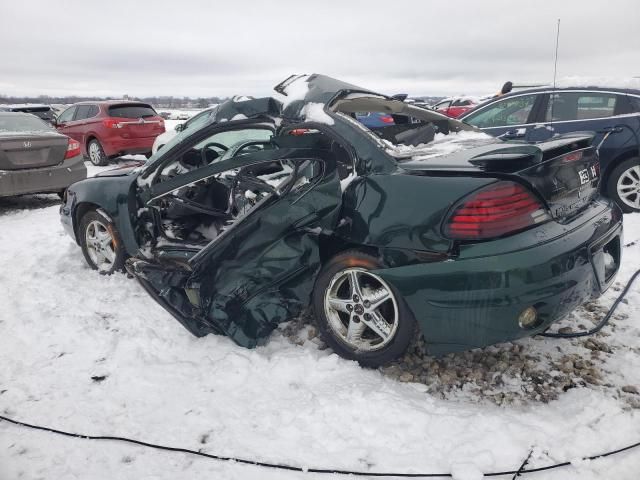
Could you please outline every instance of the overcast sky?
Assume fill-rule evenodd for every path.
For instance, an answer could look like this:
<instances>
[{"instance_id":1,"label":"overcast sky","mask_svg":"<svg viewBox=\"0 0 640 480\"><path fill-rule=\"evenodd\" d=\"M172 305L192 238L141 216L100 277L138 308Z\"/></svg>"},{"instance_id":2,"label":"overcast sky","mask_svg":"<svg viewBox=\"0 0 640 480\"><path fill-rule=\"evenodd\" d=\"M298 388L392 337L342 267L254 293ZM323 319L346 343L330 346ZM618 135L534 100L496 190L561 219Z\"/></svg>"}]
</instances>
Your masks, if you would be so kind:
<instances>
[{"instance_id":1,"label":"overcast sky","mask_svg":"<svg viewBox=\"0 0 640 480\"><path fill-rule=\"evenodd\" d=\"M505 82L552 82L556 21L561 18L558 75L625 77L640 76L640 0L575 0L549 1L531 0L383 1L315 0L274 1L116 0L0 1L0 95L124 95L225 96L235 94L268 95L275 84L292 73L324 73L380 92L434 95L494 93Z\"/></svg>"}]
</instances>

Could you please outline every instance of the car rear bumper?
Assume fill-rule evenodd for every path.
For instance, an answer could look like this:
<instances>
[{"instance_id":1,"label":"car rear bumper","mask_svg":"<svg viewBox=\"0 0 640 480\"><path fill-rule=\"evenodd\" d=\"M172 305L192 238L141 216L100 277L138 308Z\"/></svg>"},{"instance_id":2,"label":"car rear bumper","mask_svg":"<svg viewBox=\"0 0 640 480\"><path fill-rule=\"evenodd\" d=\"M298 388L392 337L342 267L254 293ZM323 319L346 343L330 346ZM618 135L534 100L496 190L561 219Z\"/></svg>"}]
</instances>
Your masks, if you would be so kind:
<instances>
[{"instance_id":1,"label":"car rear bumper","mask_svg":"<svg viewBox=\"0 0 640 480\"><path fill-rule=\"evenodd\" d=\"M57 192L63 190L73 183L86 178L87 172L82 156L79 155L70 159L64 160L61 164L49 167L15 170L0 170L0 196L8 196L32 193Z\"/></svg>"},{"instance_id":2,"label":"car rear bumper","mask_svg":"<svg viewBox=\"0 0 640 480\"><path fill-rule=\"evenodd\" d=\"M115 155L136 154L145 154L151 152L156 136L151 136L149 137L128 138L114 137L108 137L101 142L101 144L106 155L110 157Z\"/></svg>"},{"instance_id":3,"label":"car rear bumper","mask_svg":"<svg viewBox=\"0 0 640 480\"><path fill-rule=\"evenodd\" d=\"M421 327L430 353L437 355L494 344L540 333L584 303L601 295L613 281L619 267L622 244L622 216L618 208L607 205L587 221L582 219L579 226L565 224L563 234L547 241L513 251L486 256L453 259L438 263L425 263L380 270L378 274L397 288L405 299ZM529 307L534 307L538 315L538 322L531 328L521 328L518 317ZM615 263L606 268L608 255L614 257ZM514 236L525 235L536 239L535 232L530 231ZM514 238L512 244L517 245L519 240Z\"/></svg>"}]
</instances>

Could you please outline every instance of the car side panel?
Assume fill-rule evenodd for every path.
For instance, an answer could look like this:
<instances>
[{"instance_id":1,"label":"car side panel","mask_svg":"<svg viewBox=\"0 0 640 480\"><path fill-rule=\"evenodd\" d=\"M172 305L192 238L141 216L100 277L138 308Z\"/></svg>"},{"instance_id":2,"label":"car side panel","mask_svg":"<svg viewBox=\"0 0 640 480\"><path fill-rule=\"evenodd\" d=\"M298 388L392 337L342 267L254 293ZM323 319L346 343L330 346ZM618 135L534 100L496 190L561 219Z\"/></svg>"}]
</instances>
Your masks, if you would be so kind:
<instances>
[{"instance_id":1,"label":"car side panel","mask_svg":"<svg viewBox=\"0 0 640 480\"><path fill-rule=\"evenodd\" d=\"M340 226L336 228L336 234L350 243L397 250L445 253L451 248L452 242L441 235L441 222L452 205L470 192L495 181L493 178L485 177L423 175L399 173L395 175L373 175L358 177L350 183L343 195L343 207Z\"/></svg>"},{"instance_id":2,"label":"car side panel","mask_svg":"<svg viewBox=\"0 0 640 480\"><path fill-rule=\"evenodd\" d=\"M62 205L60 210L62 222L73 228L74 236L78 241L78 229L82 214L87 208L98 208L105 212L113 221L116 226L128 255L134 255L138 250L139 246L136 239L133 227L135 219L135 210L131 206L134 196L133 186L136 175L125 175L117 177L93 177L74 184L69 188L66 204Z\"/></svg>"},{"instance_id":3,"label":"car side panel","mask_svg":"<svg viewBox=\"0 0 640 480\"><path fill-rule=\"evenodd\" d=\"M309 304L316 274L320 267L319 240L320 234L331 229L337 220L340 208L340 185L335 162L325 158L323 178L304 193L289 192L281 198L276 198L249 214L248 218L239 221L227 235L215 240L206 252L202 250L203 258L193 262L194 273L185 288L199 290L200 308L207 323L212 324L212 331L221 331L240 345L251 348L265 341L277 324L293 317Z\"/></svg>"}]
</instances>

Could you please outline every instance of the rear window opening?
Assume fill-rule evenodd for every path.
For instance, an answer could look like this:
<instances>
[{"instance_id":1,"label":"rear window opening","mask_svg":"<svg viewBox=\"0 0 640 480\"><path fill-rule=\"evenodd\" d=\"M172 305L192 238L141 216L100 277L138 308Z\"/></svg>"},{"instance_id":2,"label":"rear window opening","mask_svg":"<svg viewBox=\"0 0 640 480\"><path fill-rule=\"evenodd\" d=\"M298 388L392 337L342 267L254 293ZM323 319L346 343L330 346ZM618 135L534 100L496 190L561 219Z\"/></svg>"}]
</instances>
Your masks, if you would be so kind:
<instances>
[{"instance_id":1,"label":"rear window opening","mask_svg":"<svg viewBox=\"0 0 640 480\"><path fill-rule=\"evenodd\" d=\"M369 132L388 153L397 159L424 158L446 154L467 147L469 142L495 142L495 139L471 126L430 109L420 108L400 101L358 94L355 98L347 98L336 101L331 107L333 111L357 123L360 128Z\"/></svg>"},{"instance_id":2,"label":"rear window opening","mask_svg":"<svg viewBox=\"0 0 640 480\"><path fill-rule=\"evenodd\" d=\"M334 111L348 116L358 121L379 138L395 146L417 146L432 143L438 134L448 135L449 133L467 129L463 123L455 121L437 112L416 107L398 100L390 100L378 97L359 96L355 98L348 98L338 101L331 107ZM472 131L472 127L467 128Z\"/></svg>"},{"instance_id":3,"label":"rear window opening","mask_svg":"<svg viewBox=\"0 0 640 480\"><path fill-rule=\"evenodd\" d=\"M108 107L108 113L110 117L126 118L130 118L134 119L152 117L158 115L150 105L142 104L124 104L122 105L113 105Z\"/></svg>"},{"instance_id":4,"label":"rear window opening","mask_svg":"<svg viewBox=\"0 0 640 480\"><path fill-rule=\"evenodd\" d=\"M216 133L196 144L178 160L158 168L159 174L156 183L161 183L218 162L268 149L303 148L321 151L317 160L310 158L299 161L287 160L277 160L225 171L184 186L158 198L154 206L157 213L155 222L151 217L147 219L150 225L154 223L158 226L159 237L155 237L153 231L149 230L149 239L166 252L177 246L196 252L232 228L242 219L276 197L287 194L300 195L312 187L323 171L321 159L325 155L331 157L336 161L340 181L353 177L354 171L354 161L348 151L339 143L318 130L302 128L284 130L275 137L271 130L256 128Z\"/></svg>"}]
</instances>

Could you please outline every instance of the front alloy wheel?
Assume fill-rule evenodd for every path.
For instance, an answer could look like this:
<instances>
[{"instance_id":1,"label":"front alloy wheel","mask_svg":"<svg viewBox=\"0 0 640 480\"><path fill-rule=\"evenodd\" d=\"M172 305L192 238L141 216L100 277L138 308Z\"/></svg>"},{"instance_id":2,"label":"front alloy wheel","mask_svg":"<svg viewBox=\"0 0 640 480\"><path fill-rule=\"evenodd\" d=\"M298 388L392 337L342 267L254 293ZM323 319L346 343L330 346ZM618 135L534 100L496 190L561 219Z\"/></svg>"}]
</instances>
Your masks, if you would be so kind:
<instances>
[{"instance_id":1,"label":"front alloy wheel","mask_svg":"<svg viewBox=\"0 0 640 480\"><path fill-rule=\"evenodd\" d=\"M314 319L324 340L336 353L345 358L358 361L363 366L376 367L384 364L400 356L405 352L414 336L416 322L406 303L397 290L373 271L384 267L377 258L359 251L348 251L332 258L321 271L317 278L313 294Z\"/></svg>"},{"instance_id":2,"label":"front alloy wheel","mask_svg":"<svg viewBox=\"0 0 640 480\"><path fill-rule=\"evenodd\" d=\"M113 224L106 219L103 215L95 211L90 211L82 218L81 225L81 244L84 256L89 266L102 274L110 274L117 270L122 269L125 255L121 247L117 233Z\"/></svg>"}]
</instances>

